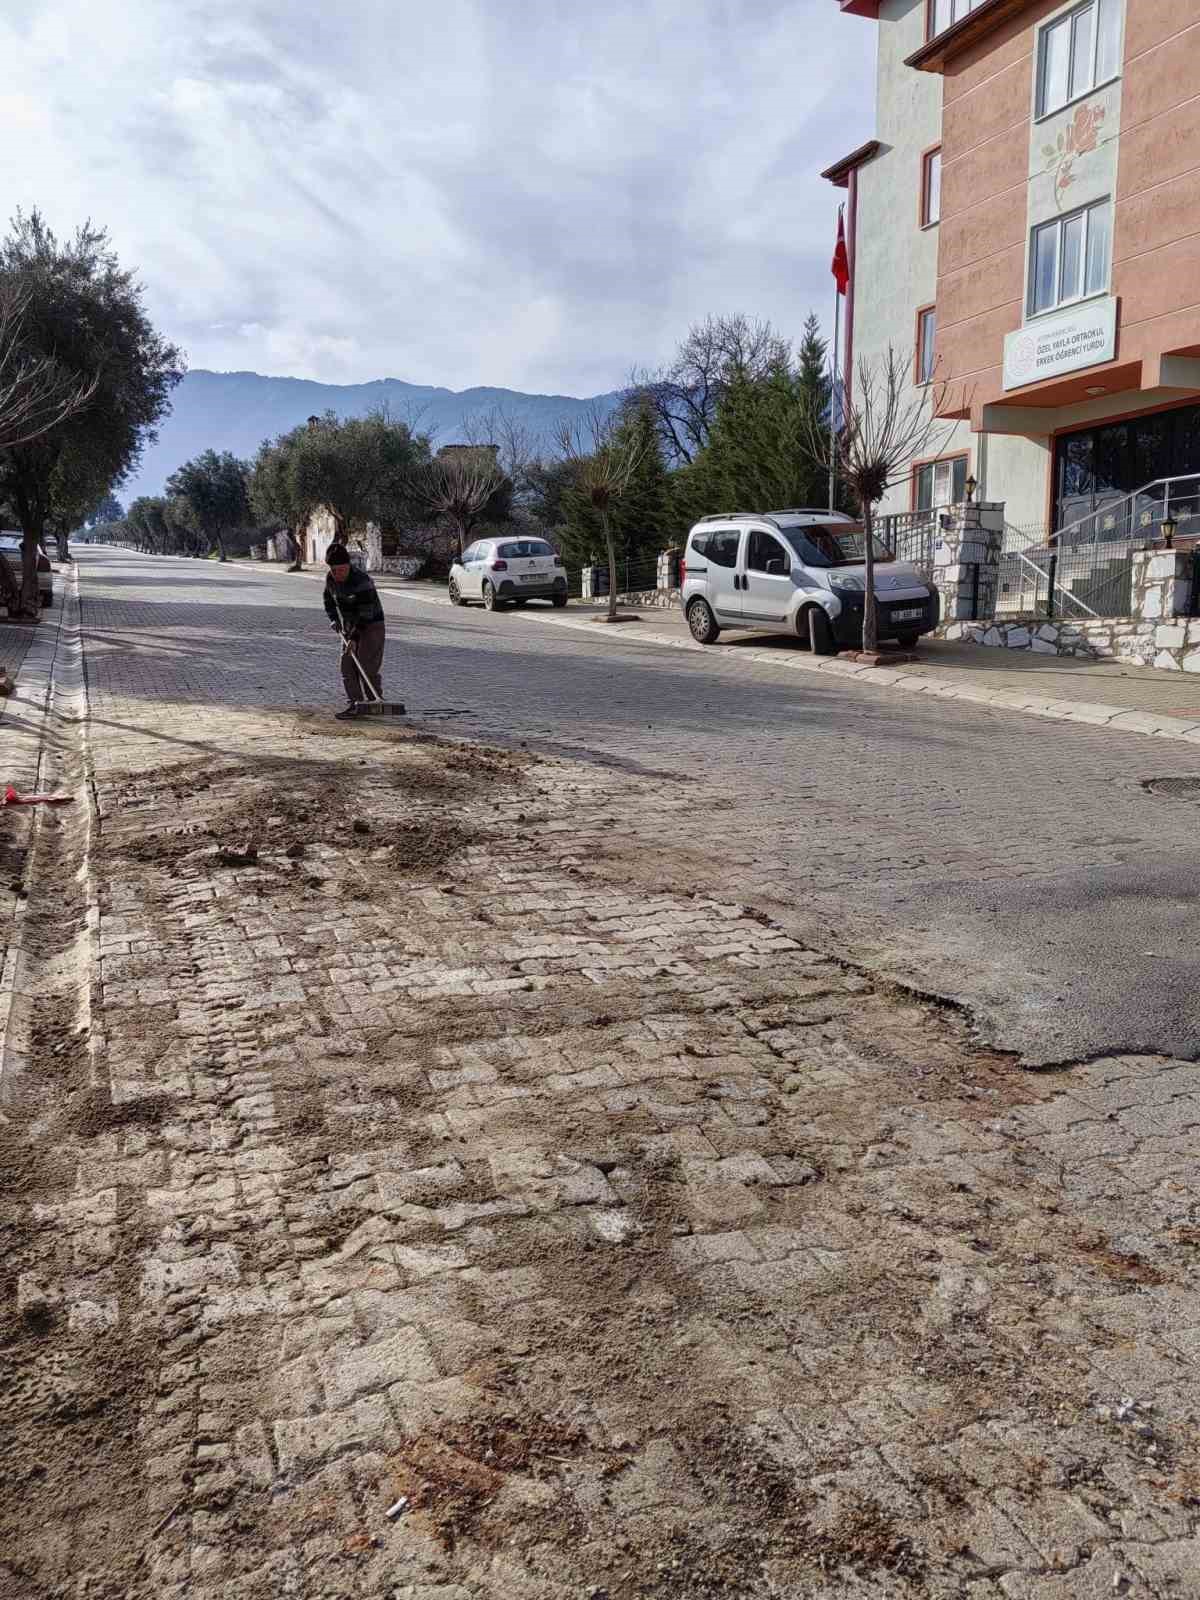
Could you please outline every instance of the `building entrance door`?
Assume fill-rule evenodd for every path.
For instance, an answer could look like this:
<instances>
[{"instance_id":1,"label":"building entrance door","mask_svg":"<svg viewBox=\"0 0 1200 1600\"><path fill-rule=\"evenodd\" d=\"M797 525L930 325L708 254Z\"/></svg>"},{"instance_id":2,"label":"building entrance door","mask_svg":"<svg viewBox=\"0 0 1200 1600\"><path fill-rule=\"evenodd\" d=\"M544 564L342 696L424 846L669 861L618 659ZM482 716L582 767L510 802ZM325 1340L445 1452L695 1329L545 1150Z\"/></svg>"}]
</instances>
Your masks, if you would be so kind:
<instances>
[{"instance_id":1,"label":"building entrance door","mask_svg":"<svg viewBox=\"0 0 1200 1600\"><path fill-rule=\"evenodd\" d=\"M1119 539L1135 536L1140 526L1152 527L1160 519L1164 502L1161 494L1125 506L1126 499L1145 486L1162 479L1200 473L1200 407L1194 404L1118 422L1097 424L1056 438L1054 533L1087 519L1080 531L1084 538ZM1200 514L1200 480L1182 484L1170 496L1171 508L1182 522Z\"/></svg>"}]
</instances>

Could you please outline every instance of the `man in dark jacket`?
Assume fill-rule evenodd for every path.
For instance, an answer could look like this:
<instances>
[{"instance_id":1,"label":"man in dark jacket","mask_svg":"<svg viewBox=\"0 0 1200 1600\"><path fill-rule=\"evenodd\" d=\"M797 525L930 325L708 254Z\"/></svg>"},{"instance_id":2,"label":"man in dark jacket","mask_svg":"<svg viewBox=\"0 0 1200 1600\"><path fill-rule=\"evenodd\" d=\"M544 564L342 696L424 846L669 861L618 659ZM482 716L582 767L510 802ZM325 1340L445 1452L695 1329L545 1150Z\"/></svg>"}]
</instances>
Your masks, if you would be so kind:
<instances>
[{"instance_id":1,"label":"man in dark jacket","mask_svg":"<svg viewBox=\"0 0 1200 1600\"><path fill-rule=\"evenodd\" d=\"M384 612L375 585L367 573L353 568L346 545L333 543L325 554L329 572L323 594L324 608L333 626L344 634L377 696L382 699L381 671L385 647L385 629ZM344 647L340 662L342 678L349 706L337 715L340 721L357 716L356 703L370 698L348 647Z\"/></svg>"}]
</instances>

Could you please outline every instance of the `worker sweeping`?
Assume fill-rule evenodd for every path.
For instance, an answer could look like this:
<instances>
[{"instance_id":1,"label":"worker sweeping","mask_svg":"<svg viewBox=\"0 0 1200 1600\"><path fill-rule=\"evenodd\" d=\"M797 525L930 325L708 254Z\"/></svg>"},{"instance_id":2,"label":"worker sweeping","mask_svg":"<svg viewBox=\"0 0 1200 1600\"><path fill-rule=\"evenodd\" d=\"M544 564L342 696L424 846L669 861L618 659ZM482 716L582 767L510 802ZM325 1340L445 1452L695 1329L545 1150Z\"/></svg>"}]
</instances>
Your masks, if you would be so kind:
<instances>
[{"instance_id":1,"label":"worker sweeping","mask_svg":"<svg viewBox=\"0 0 1200 1600\"><path fill-rule=\"evenodd\" d=\"M324 607L332 626L342 637L341 673L348 704L337 716L340 721L367 714L372 705L382 705L382 666L385 648L385 614L376 588L368 573L352 568L349 551L344 544L334 543L327 549L326 560L329 571L323 594Z\"/></svg>"}]
</instances>

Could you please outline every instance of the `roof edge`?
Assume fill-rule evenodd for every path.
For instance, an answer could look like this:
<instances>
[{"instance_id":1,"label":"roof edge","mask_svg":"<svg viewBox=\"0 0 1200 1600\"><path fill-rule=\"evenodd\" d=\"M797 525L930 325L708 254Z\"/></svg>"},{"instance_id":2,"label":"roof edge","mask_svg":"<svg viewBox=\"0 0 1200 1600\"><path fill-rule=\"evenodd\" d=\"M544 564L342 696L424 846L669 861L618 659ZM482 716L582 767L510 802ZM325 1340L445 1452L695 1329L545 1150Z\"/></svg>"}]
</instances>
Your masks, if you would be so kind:
<instances>
[{"instance_id":1,"label":"roof edge","mask_svg":"<svg viewBox=\"0 0 1200 1600\"><path fill-rule=\"evenodd\" d=\"M847 14L864 17L873 20L878 20L881 0L838 0L841 10Z\"/></svg>"},{"instance_id":2,"label":"roof edge","mask_svg":"<svg viewBox=\"0 0 1200 1600\"><path fill-rule=\"evenodd\" d=\"M983 4L977 6L963 18L929 40L904 61L904 65L917 70L941 73L951 58L989 34L996 26L1025 10L1031 0L983 0Z\"/></svg>"},{"instance_id":3,"label":"roof edge","mask_svg":"<svg viewBox=\"0 0 1200 1600\"><path fill-rule=\"evenodd\" d=\"M884 146L877 138L868 141L821 172L819 176L838 187L847 187L850 173L874 159Z\"/></svg>"}]
</instances>

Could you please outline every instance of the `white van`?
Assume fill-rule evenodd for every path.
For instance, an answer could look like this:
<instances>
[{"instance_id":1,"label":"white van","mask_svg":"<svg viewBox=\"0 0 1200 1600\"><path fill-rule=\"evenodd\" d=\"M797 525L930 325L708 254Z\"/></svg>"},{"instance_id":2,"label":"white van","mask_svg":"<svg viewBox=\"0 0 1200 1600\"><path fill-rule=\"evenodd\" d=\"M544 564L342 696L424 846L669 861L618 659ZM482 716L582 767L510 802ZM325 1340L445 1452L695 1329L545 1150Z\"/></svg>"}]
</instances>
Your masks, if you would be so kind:
<instances>
[{"instance_id":1,"label":"white van","mask_svg":"<svg viewBox=\"0 0 1200 1600\"><path fill-rule=\"evenodd\" d=\"M764 513L719 514L703 518L689 532L681 573L681 602L693 637L702 644L714 644L724 628L743 628L799 635L821 655L861 646L865 579L865 531L862 525L836 512L799 509ZM910 647L939 623L939 596L912 565L898 561L875 539L875 587L878 636Z\"/></svg>"}]
</instances>

